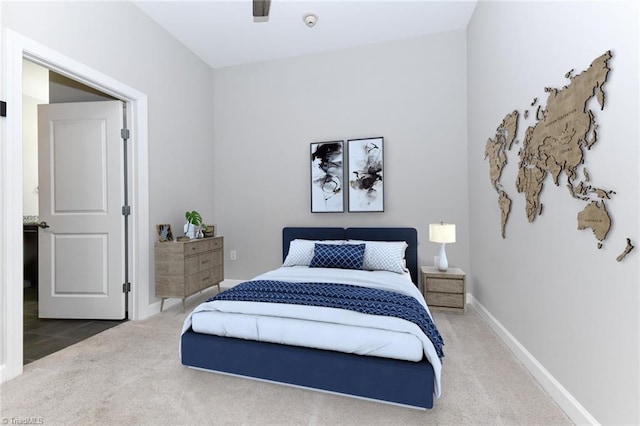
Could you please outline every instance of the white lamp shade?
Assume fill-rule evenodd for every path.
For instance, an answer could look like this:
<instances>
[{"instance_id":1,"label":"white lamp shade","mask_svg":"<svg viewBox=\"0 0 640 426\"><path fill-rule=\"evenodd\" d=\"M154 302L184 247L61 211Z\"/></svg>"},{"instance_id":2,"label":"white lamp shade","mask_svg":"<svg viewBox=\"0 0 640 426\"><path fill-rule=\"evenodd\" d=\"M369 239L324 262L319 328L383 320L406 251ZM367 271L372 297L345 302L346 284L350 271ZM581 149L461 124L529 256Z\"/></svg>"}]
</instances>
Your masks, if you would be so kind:
<instances>
[{"instance_id":1,"label":"white lamp shade","mask_svg":"<svg viewBox=\"0 0 640 426\"><path fill-rule=\"evenodd\" d=\"M438 223L434 224L429 224L429 241L439 243L456 243L455 224Z\"/></svg>"}]
</instances>

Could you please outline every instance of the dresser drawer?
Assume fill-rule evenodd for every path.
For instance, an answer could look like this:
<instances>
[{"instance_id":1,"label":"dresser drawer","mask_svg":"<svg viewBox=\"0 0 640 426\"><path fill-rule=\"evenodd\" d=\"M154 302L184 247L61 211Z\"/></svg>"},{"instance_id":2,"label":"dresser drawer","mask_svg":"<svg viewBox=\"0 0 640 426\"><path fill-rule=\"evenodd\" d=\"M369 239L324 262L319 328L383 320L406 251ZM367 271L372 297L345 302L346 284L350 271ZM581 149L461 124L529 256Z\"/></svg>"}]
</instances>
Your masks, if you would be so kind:
<instances>
[{"instance_id":1,"label":"dresser drawer","mask_svg":"<svg viewBox=\"0 0 640 426\"><path fill-rule=\"evenodd\" d=\"M184 296L188 296L206 288L213 285L211 270L207 270L185 277L185 292Z\"/></svg>"},{"instance_id":2,"label":"dresser drawer","mask_svg":"<svg viewBox=\"0 0 640 426\"><path fill-rule=\"evenodd\" d=\"M463 291L463 280L459 279L437 278L429 278L426 280L427 284L427 291L438 292L452 293L456 293L461 294Z\"/></svg>"},{"instance_id":3,"label":"dresser drawer","mask_svg":"<svg viewBox=\"0 0 640 426\"><path fill-rule=\"evenodd\" d=\"M202 271L211 269L214 265L218 265L215 261L215 252L209 251L198 255L198 271Z\"/></svg>"},{"instance_id":4,"label":"dresser drawer","mask_svg":"<svg viewBox=\"0 0 640 426\"><path fill-rule=\"evenodd\" d=\"M195 241L188 242L184 244L184 256L188 256L201 253L209 250L207 242L209 241L197 240Z\"/></svg>"},{"instance_id":5,"label":"dresser drawer","mask_svg":"<svg viewBox=\"0 0 640 426\"><path fill-rule=\"evenodd\" d=\"M221 237L216 237L214 238L208 238L189 241L184 244L184 252L185 256L204 252L222 248L223 244L223 241Z\"/></svg>"},{"instance_id":6,"label":"dresser drawer","mask_svg":"<svg viewBox=\"0 0 640 426\"><path fill-rule=\"evenodd\" d=\"M216 266L211 269L211 277L214 282L219 282L223 281L224 277L223 276L223 266Z\"/></svg>"},{"instance_id":7,"label":"dresser drawer","mask_svg":"<svg viewBox=\"0 0 640 426\"><path fill-rule=\"evenodd\" d=\"M457 308L464 308L464 295L462 294L447 293L431 292L427 292L426 303L430 306L435 306Z\"/></svg>"},{"instance_id":8,"label":"dresser drawer","mask_svg":"<svg viewBox=\"0 0 640 426\"><path fill-rule=\"evenodd\" d=\"M223 243L222 242L222 238L218 237L217 238L213 238L203 241L205 242L207 246L207 250L213 250L222 248Z\"/></svg>"},{"instance_id":9,"label":"dresser drawer","mask_svg":"<svg viewBox=\"0 0 640 426\"><path fill-rule=\"evenodd\" d=\"M184 258L184 270L183 275L188 276L200 272L201 270L199 266L200 262L200 255L193 255Z\"/></svg>"}]
</instances>

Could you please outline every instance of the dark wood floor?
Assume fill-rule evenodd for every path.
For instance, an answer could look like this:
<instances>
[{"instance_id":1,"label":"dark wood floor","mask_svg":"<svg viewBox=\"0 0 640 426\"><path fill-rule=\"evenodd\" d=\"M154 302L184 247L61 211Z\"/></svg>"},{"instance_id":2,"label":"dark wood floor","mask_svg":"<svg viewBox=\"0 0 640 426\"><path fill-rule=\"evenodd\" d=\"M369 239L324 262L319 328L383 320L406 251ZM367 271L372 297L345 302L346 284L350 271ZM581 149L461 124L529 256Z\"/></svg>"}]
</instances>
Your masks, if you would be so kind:
<instances>
[{"instance_id":1,"label":"dark wood floor","mask_svg":"<svg viewBox=\"0 0 640 426\"><path fill-rule=\"evenodd\" d=\"M31 362L69 346L122 323L124 321L99 320L38 319L38 305L37 288L31 287L24 287L24 315L23 354L23 361L25 365Z\"/></svg>"}]
</instances>

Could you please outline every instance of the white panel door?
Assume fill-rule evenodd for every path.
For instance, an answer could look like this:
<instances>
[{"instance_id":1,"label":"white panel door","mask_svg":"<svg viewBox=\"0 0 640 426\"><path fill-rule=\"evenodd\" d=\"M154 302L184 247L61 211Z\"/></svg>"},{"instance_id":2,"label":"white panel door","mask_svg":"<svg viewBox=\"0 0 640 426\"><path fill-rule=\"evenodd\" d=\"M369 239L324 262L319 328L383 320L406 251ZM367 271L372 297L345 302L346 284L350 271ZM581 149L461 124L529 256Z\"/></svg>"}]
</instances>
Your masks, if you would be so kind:
<instances>
[{"instance_id":1,"label":"white panel door","mask_svg":"<svg viewBox=\"0 0 640 426\"><path fill-rule=\"evenodd\" d=\"M123 200L123 146L120 132L123 125L123 107L120 101L95 102L39 105L38 111L39 217L50 227L39 230L39 318L124 319L125 304L122 286L124 279L124 253L122 204Z\"/></svg>"}]
</instances>

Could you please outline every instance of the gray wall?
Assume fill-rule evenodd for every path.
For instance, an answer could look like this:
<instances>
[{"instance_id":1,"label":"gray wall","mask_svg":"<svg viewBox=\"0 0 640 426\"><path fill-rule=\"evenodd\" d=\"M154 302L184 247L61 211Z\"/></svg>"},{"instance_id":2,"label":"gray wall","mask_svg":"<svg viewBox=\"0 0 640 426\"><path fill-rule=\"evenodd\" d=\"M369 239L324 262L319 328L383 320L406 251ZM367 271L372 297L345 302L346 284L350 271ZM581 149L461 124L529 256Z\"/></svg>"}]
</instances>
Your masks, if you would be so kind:
<instances>
[{"instance_id":1,"label":"gray wall","mask_svg":"<svg viewBox=\"0 0 640 426\"><path fill-rule=\"evenodd\" d=\"M281 264L281 229L285 226L413 226L420 232L419 258L421 264L432 264L439 247L427 240L429 222L445 221L457 224L457 242L447 246L449 264L469 270L468 229L466 118L466 40L464 30L326 53L221 69L214 71L214 131L215 149L212 166L214 171L215 217L221 235L225 236L225 277L233 279L246 279ZM310 143L382 135L385 139L385 213L310 213ZM238 260L230 262L228 253L237 249Z\"/></svg>"},{"instance_id":2,"label":"gray wall","mask_svg":"<svg viewBox=\"0 0 640 426\"><path fill-rule=\"evenodd\" d=\"M638 145L638 6L635 1L607 2L483 2L479 3L468 29L469 191L472 277L470 281L473 295L559 382L601 424L640 424L639 359L639 253L637 248L620 264L614 259L625 248L625 239L630 236L638 247L639 154ZM606 108L594 111L599 125L599 142L587 153L586 162L594 186L613 189L618 193L607 203L613 225L602 249L598 250L591 230L577 231L576 214L585 204L569 197L564 177L557 188L548 177L541 195L544 211L533 224L526 221L524 198L514 190L518 159L517 154L522 145L525 127L533 123L532 118L520 123L519 144L512 149L502 180L513 201L511 216L506 229L506 240L500 237L500 216L495 193L489 181L488 161L483 161L485 144L508 112L528 109L534 96L545 106L544 87L561 87L569 82L562 76L573 67L578 74L606 50L612 50L611 71L606 86Z\"/></svg>"}]
</instances>

